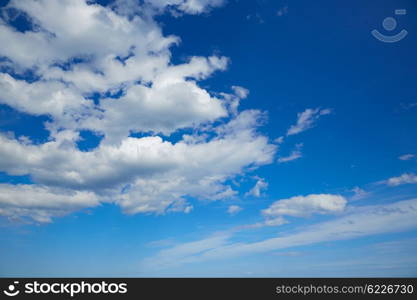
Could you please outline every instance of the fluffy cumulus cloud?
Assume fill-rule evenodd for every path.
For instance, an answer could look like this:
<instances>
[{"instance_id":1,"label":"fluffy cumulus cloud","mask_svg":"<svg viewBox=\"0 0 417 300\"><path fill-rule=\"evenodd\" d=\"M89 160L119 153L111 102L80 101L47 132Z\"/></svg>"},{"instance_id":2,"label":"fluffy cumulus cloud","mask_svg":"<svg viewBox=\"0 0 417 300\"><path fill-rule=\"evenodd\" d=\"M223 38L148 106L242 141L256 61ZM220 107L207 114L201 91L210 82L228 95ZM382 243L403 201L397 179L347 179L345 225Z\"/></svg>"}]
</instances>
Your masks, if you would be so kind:
<instances>
[{"instance_id":1,"label":"fluffy cumulus cloud","mask_svg":"<svg viewBox=\"0 0 417 300\"><path fill-rule=\"evenodd\" d=\"M186 199L199 199L218 200L233 197L237 192L227 184L233 177L272 161L277 148L256 130L266 118L262 112L255 110L239 111L239 101L248 96L248 90L238 86L231 87L231 92L213 93L199 86L198 82L228 67L228 58L219 56L193 57L181 64L172 64L170 48L178 44L180 40L177 36L164 36L154 16L167 10L193 14L203 13L224 3L219 0L116 1L109 6L102 6L92 1L78 0L12 1L2 11L0 22L0 72L0 103L24 113L36 116L48 116L48 120L44 125L50 136L44 143L33 143L31 139L0 134L0 170L10 175L30 175L33 185L3 185L0 197L0 214L11 218L28 217L40 222L50 221L53 216L60 216L85 207L92 207L104 202L117 203L127 213L164 213L170 211L191 212L192 206ZM82 131L89 131L103 138L98 146L88 151L81 151L78 146ZM12 24L16 15L26 19L28 28L15 28ZM180 132L181 138L173 142L168 136Z\"/></svg>"},{"instance_id":2,"label":"fluffy cumulus cloud","mask_svg":"<svg viewBox=\"0 0 417 300\"><path fill-rule=\"evenodd\" d=\"M330 194L312 194L305 196L296 196L286 199L282 199L275 202L269 207L261 212L266 219L266 225L280 225L286 222L283 216L303 217L307 217L313 214L329 214L340 213L345 209L347 201L343 196Z\"/></svg>"},{"instance_id":3,"label":"fluffy cumulus cloud","mask_svg":"<svg viewBox=\"0 0 417 300\"><path fill-rule=\"evenodd\" d=\"M296 124L291 126L288 130L287 132L287 136L294 135L298 134L311 128L315 126L315 124L317 121L321 116L330 114L332 111L329 109L323 109L318 108L314 109L307 109L304 111L300 113L298 113L298 116Z\"/></svg>"},{"instance_id":4,"label":"fluffy cumulus cloud","mask_svg":"<svg viewBox=\"0 0 417 300\"><path fill-rule=\"evenodd\" d=\"M228 207L227 211L230 215L234 215L240 212L243 209L240 206L236 205L232 205Z\"/></svg>"},{"instance_id":5,"label":"fluffy cumulus cloud","mask_svg":"<svg viewBox=\"0 0 417 300\"><path fill-rule=\"evenodd\" d=\"M18 216L31 218L39 222L50 222L52 217L65 215L73 211L88 207L93 207L99 204L98 198L94 193L85 191L67 191L60 189L34 185L23 185L0 184L0 215L14 218Z\"/></svg>"}]
</instances>

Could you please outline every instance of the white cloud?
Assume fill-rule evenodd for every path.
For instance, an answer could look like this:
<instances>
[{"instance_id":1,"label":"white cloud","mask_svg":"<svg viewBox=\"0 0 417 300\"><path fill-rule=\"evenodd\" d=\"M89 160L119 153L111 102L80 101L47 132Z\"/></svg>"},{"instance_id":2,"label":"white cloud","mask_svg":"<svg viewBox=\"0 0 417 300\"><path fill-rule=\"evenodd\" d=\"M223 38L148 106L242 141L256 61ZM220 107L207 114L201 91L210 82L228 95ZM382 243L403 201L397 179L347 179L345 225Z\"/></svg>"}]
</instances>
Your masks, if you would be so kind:
<instances>
[{"instance_id":1,"label":"white cloud","mask_svg":"<svg viewBox=\"0 0 417 300\"><path fill-rule=\"evenodd\" d=\"M239 206L235 205L232 205L228 207L227 211L230 215L234 215L241 211L243 209Z\"/></svg>"},{"instance_id":2,"label":"white cloud","mask_svg":"<svg viewBox=\"0 0 417 300\"><path fill-rule=\"evenodd\" d=\"M295 148L291 153L289 156L283 157L278 158L278 162L281 163L283 163L291 161L298 159L302 157L302 153L301 150L303 146L303 144L301 143L297 144L296 144Z\"/></svg>"},{"instance_id":3,"label":"white cloud","mask_svg":"<svg viewBox=\"0 0 417 300\"><path fill-rule=\"evenodd\" d=\"M414 154L405 154L400 156L399 155L398 159L405 161L413 159L415 156Z\"/></svg>"},{"instance_id":4,"label":"white cloud","mask_svg":"<svg viewBox=\"0 0 417 300\"><path fill-rule=\"evenodd\" d=\"M50 82L42 81L37 81L33 83L29 83L23 80L17 80L5 73L0 73L0 103L8 105L22 112L33 115L47 115L52 117L59 125L75 126L77 120L82 120L84 116L93 113L93 102L85 99L80 94L61 82L55 81Z\"/></svg>"},{"instance_id":5,"label":"white cloud","mask_svg":"<svg viewBox=\"0 0 417 300\"><path fill-rule=\"evenodd\" d=\"M24 14L36 30L21 32L15 30L6 19L0 23L0 55L8 58L6 63L9 73L0 73L0 102L31 115L47 115L52 119L44 125L49 134L47 142L41 144L0 134L0 171L13 175L30 175L34 182L34 193L41 193L36 187L78 195L77 193L91 193L98 202L112 202L120 205L126 213L163 213L171 211L191 212L192 206L186 198L217 200L234 197L237 193L226 181L272 161L277 147L269 142L268 138L256 131L266 117L257 110L238 111L239 101L248 96L249 91L243 87L232 86L233 93L213 93L199 86L198 82L211 76L214 72L227 70L228 58L217 56L193 57L181 64L172 64L170 47L178 44L180 40L177 36L164 36L160 26L153 18L156 14L168 9L194 14L206 12L210 9L222 5L224 1L212 0L151 1L146 4L138 1L118 0L110 8L82 0L10 1L3 11L6 15L9 7ZM80 151L77 147L81 130L90 130L103 136L99 146L89 151ZM12 206L2 207L2 215L26 216L35 210L26 210L25 203L18 209L18 201ZM182 129L191 129L192 133L184 135L176 142L168 142L165 136ZM15 195L25 192L28 188L20 185L6 191ZM33 72L33 80L23 81L21 75L28 71ZM99 95L97 103L88 98L93 94ZM143 137L137 138L131 137L130 133L138 133ZM48 202L54 202L55 197L46 197ZM63 211L67 205L68 201L62 204ZM85 198L87 207L91 203Z\"/></svg>"},{"instance_id":6,"label":"white cloud","mask_svg":"<svg viewBox=\"0 0 417 300\"><path fill-rule=\"evenodd\" d=\"M288 130L287 132L287 136L292 135L298 134L315 126L315 123L321 116L330 114L332 111L329 109L323 109L318 108L314 109L307 109L303 112L302 113L298 113L298 118L296 124L291 126Z\"/></svg>"},{"instance_id":7,"label":"white cloud","mask_svg":"<svg viewBox=\"0 0 417 300\"><path fill-rule=\"evenodd\" d=\"M150 132L169 134L180 128L193 127L228 115L224 101L213 97L205 90L197 86L196 81L206 78L217 70L225 70L228 60L224 57L192 57L189 62L179 65L171 65L169 47L178 42L179 38L171 36L164 37L158 25L150 18L136 16L131 19L117 14L109 8L98 5L88 5L82 0L43 0L39 1L11 1L8 6L24 11L41 30L36 31L18 32L5 24L0 24L0 43L5 46L0 49L0 55L10 58L16 71L31 67L42 80L31 83L15 80L5 73L0 79L0 88L5 91L0 97L0 101L24 112L53 115L56 127L70 127L74 129L89 129L106 134L105 142L118 142L131 131L136 132ZM83 96L87 93L116 93L120 88L124 95L117 101L107 98L103 99L98 107L93 107L91 100L87 101ZM63 69L62 64L70 62L75 58L80 58L80 62ZM67 121L62 125L62 118ZM74 15L78 19L74 23Z\"/></svg>"},{"instance_id":8,"label":"white cloud","mask_svg":"<svg viewBox=\"0 0 417 300\"><path fill-rule=\"evenodd\" d=\"M288 222L286 219L280 216L275 216L271 218L266 218L266 220L262 223L258 223L254 224L254 228L259 228L265 226L280 226L284 224L287 224ZM252 225L249 225L249 229L251 226Z\"/></svg>"},{"instance_id":9,"label":"white cloud","mask_svg":"<svg viewBox=\"0 0 417 300\"><path fill-rule=\"evenodd\" d=\"M250 196L259 197L262 195L262 191L266 190L268 187L268 183L262 178L257 178L257 182L256 183L251 190L246 193L246 196Z\"/></svg>"},{"instance_id":10,"label":"white cloud","mask_svg":"<svg viewBox=\"0 0 417 300\"><path fill-rule=\"evenodd\" d=\"M248 97L249 93L249 90L243 87L237 86L232 86L232 88L235 93L240 99L244 99Z\"/></svg>"},{"instance_id":11,"label":"white cloud","mask_svg":"<svg viewBox=\"0 0 417 300\"><path fill-rule=\"evenodd\" d=\"M155 257L151 257L146 259L142 262L142 268L153 270L163 268L176 266L181 265L188 262L189 263L199 260L199 255L204 252L215 249L219 247L222 247L230 236L230 233L216 233L209 237L201 240L180 244L170 248L161 250Z\"/></svg>"},{"instance_id":12,"label":"white cloud","mask_svg":"<svg viewBox=\"0 0 417 300\"><path fill-rule=\"evenodd\" d=\"M71 58L82 57L90 61L90 68L99 67L108 56L113 57L117 56L126 57L133 46L137 48L135 53L145 53L150 50L156 53L166 50L167 46L176 41L173 37L163 37L159 27L152 21L137 17L131 20L117 14L110 9L96 4L88 4L82 0L42 0L38 1L20 0L10 2L7 6L22 11L28 15L31 21L37 26L38 30L34 31L18 32L4 23L0 27L2 46L1 53L23 67L39 66L42 72L55 62L64 62Z\"/></svg>"},{"instance_id":13,"label":"white cloud","mask_svg":"<svg viewBox=\"0 0 417 300\"><path fill-rule=\"evenodd\" d=\"M280 17L284 16L284 15L288 14L288 6L285 6L281 8L277 11L277 16Z\"/></svg>"},{"instance_id":14,"label":"white cloud","mask_svg":"<svg viewBox=\"0 0 417 300\"><path fill-rule=\"evenodd\" d=\"M354 187L352 190L353 194L354 192L353 196L349 197L351 198L349 199L353 201L360 200L369 196L370 194L370 193L358 187Z\"/></svg>"},{"instance_id":15,"label":"white cloud","mask_svg":"<svg viewBox=\"0 0 417 300\"><path fill-rule=\"evenodd\" d=\"M206 91L198 87L196 83L192 81L186 81L184 76L192 76L192 72L188 73L184 72L180 77L175 77L164 73L165 78L156 78L152 87L148 87L141 85L137 85L130 88L125 95L120 98L116 101L110 98L103 99L101 105L104 112L86 120L79 126L106 134L107 140L120 140L120 138L126 136L131 132L152 132L161 133L168 135L180 128L195 127L202 123L213 121L221 117L226 117L228 113L224 105L220 99L214 98ZM196 58L191 60L187 67L193 68L194 61L201 61L202 67L206 64L211 66L210 60L221 61L222 59L214 57L208 59L204 59Z\"/></svg>"},{"instance_id":16,"label":"white cloud","mask_svg":"<svg viewBox=\"0 0 417 300\"><path fill-rule=\"evenodd\" d=\"M274 142L278 144L282 144L284 141L284 136L281 136L279 137L275 139L274 138Z\"/></svg>"},{"instance_id":17,"label":"white cloud","mask_svg":"<svg viewBox=\"0 0 417 300\"><path fill-rule=\"evenodd\" d=\"M233 196L235 192L227 185L223 184L227 179L244 172L246 167L255 167L271 162L275 151L275 146L268 144L267 138L257 134L253 127L245 128L241 126L241 118L251 123L255 122L259 115L255 110L242 113L229 123L223 126L221 135L208 141L189 143L182 141L175 144L164 141L159 137L125 138L120 145L102 145L91 152L80 152L75 145L78 135L74 135L69 132L60 132L56 140L39 145L29 144L0 135L1 144L0 151L0 168L12 175L30 174L35 181L45 185L95 191L111 196L128 213L150 212L161 213L167 210L189 210L183 196L190 196L201 199L217 200Z\"/></svg>"},{"instance_id":18,"label":"white cloud","mask_svg":"<svg viewBox=\"0 0 417 300\"><path fill-rule=\"evenodd\" d=\"M413 109L415 107L417 107L417 102L412 103L412 102L410 103L400 103L402 109L406 110Z\"/></svg>"},{"instance_id":19,"label":"white cloud","mask_svg":"<svg viewBox=\"0 0 417 300\"><path fill-rule=\"evenodd\" d=\"M236 115L238 112L238 108L240 104L241 100L247 98L249 94L249 90L245 88L238 86L232 86L231 88L233 92L233 94L223 93L218 94L222 97L226 104L229 110L232 115Z\"/></svg>"},{"instance_id":20,"label":"white cloud","mask_svg":"<svg viewBox=\"0 0 417 300\"><path fill-rule=\"evenodd\" d=\"M269 207L261 211L266 220L266 225L280 225L284 223L283 216L307 217L313 214L333 214L342 212L345 208L347 201L343 196L330 194L312 194L305 196L297 196L286 199L282 199L275 202Z\"/></svg>"},{"instance_id":21,"label":"white cloud","mask_svg":"<svg viewBox=\"0 0 417 300\"><path fill-rule=\"evenodd\" d=\"M324 242L353 239L378 234L400 232L417 228L417 199L412 199L389 204L356 207L352 207L341 217L334 220L318 223L287 234L281 232L279 237L274 237L251 243L233 242L231 232L221 235L213 242L212 238L186 243L161 251L156 255L146 259L143 266L148 266L150 271L154 265L160 268L165 268L173 266L172 262L175 262L175 266L179 266L184 264L205 261L222 259L244 255L248 255L286 249L297 246L314 244ZM204 245L207 247L200 247L196 252L194 245ZM191 252L191 250L194 250L190 256L185 255Z\"/></svg>"},{"instance_id":22,"label":"white cloud","mask_svg":"<svg viewBox=\"0 0 417 300\"><path fill-rule=\"evenodd\" d=\"M206 12L213 8L221 6L225 3L225 0L145 0L145 2L156 8L161 10L168 9L174 9L184 13L193 14L198 14Z\"/></svg>"},{"instance_id":23,"label":"white cloud","mask_svg":"<svg viewBox=\"0 0 417 300\"><path fill-rule=\"evenodd\" d=\"M73 191L55 188L55 189L44 186L32 185L24 185L0 184L0 215L5 216L11 219L17 219L28 218L38 222L51 222L51 218L57 216L62 216L72 212L83 208L92 207L99 205L98 197L93 192L79 191Z\"/></svg>"},{"instance_id":24,"label":"white cloud","mask_svg":"<svg viewBox=\"0 0 417 300\"><path fill-rule=\"evenodd\" d=\"M397 186L405 184L417 184L417 175L416 175L412 173L405 173L400 176L396 177L389 178L389 179L385 181L386 184L390 186Z\"/></svg>"}]
</instances>

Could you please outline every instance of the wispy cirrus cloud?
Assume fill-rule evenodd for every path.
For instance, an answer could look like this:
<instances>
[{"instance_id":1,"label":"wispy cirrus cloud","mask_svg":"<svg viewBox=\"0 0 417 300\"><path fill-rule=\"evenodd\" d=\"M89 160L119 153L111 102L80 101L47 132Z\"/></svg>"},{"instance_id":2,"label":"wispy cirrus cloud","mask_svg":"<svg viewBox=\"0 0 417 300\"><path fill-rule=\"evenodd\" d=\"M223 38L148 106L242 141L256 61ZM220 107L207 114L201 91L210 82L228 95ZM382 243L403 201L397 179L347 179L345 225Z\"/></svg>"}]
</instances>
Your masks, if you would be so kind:
<instances>
[{"instance_id":1,"label":"wispy cirrus cloud","mask_svg":"<svg viewBox=\"0 0 417 300\"><path fill-rule=\"evenodd\" d=\"M323 109L318 108L314 109L307 109L297 115L297 120L296 124L291 126L288 130L287 132L287 136L294 135L298 134L311 128L315 126L315 124L320 117L326 115L331 114L332 110L330 109Z\"/></svg>"},{"instance_id":2,"label":"wispy cirrus cloud","mask_svg":"<svg viewBox=\"0 0 417 300\"><path fill-rule=\"evenodd\" d=\"M401 160L405 161L413 159L415 156L414 154L406 154L399 156L398 159Z\"/></svg>"},{"instance_id":3,"label":"wispy cirrus cloud","mask_svg":"<svg viewBox=\"0 0 417 300\"><path fill-rule=\"evenodd\" d=\"M297 145L296 143L295 149L291 152L289 156L279 157L278 160L279 163L284 163L299 159L300 158L302 157L302 153L301 150L303 146L303 143L298 143Z\"/></svg>"},{"instance_id":4,"label":"wispy cirrus cloud","mask_svg":"<svg viewBox=\"0 0 417 300\"><path fill-rule=\"evenodd\" d=\"M276 14L277 14L278 17L281 17L287 14L288 14L288 6L286 5L284 6L278 10Z\"/></svg>"},{"instance_id":5,"label":"wispy cirrus cloud","mask_svg":"<svg viewBox=\"0 0 417 300\"><path fill-rule=\"evenodd\" d=\"M413 173L405 173L401 175L396 177L392 177L382 182L390 186L397 186L407 184L417 184L417 175Z\"/></svg>"},{"instance_id":6,"label":"wispy cirrus cloud","mask_svg":"<svg viewBox=\"0 0 417 300\"><path fill-rule=\"evenodd\" d=\"M353 197L352 195L349 199L353 201L360 200L365 198L369 196L370 196L371 193L363 189L358 187L354 187L351 191L353 192Z\"/></svg>"},{"instance_id":7,"label":"wispy cirrus cloud","mask_svg":"<svg viewBox=\"0 0 417 300\"><path fill-rule=\"evenodd\" d=\"M228 214L232 215L232 216L237 214L238 213L242 210L243 210L243 208L237 205L232 205L228 207L227 212Z\"/></svg>"},{"instance_id":8,"label":"wispy cirrus cloud","mask_svg":"<svg viewBox=\"0 0 417 300\"><path fill-rule=\"evenodd\" d=\"M150 268L167 268L172 267L174 262L176 266L203 261L218 260L241 256L286 249L297 246L308 245L324 242L353 239L377 234L398 232L415 228L417 227L417 199L411 199L388 204L351 207L344 215L333 220L317 223L287 234L282 233L278 236L251 243L232 242L233 232L228 232L209 238L183 244L161 251L154 256L149 257L143 261L143 266ZM197 250L195 245L199 246Z\"/></svg>"}]
</instances>

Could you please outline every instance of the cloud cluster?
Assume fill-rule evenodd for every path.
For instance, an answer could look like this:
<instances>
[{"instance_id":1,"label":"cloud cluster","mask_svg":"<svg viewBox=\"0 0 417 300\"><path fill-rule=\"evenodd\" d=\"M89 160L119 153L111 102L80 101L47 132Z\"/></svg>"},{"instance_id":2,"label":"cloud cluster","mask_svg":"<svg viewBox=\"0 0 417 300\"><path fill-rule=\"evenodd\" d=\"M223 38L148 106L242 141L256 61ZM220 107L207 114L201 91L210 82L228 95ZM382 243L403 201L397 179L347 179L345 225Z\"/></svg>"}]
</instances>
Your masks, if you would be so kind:
<instances>
[{"instance_id":1,"label":"cloud cluster","mask_svg":"<svg viewBox=\"0 0 417 300\"><path fill-rule=\"evenodd\" d=\"M180 40L177 36L164 36L159 25L154 19L155 13L174 9L183 13L199 14L223 4L220 0L115 1L110 7L83 0L41 0L36 1L11 1L3 8L0 23L0 56L6 58L0 61L0 102L18 111L37 116L49 116L49 121L44 125L49 134L48 140L41 144L32 143L29 137L14 137L0 133L0 170L10 175L30 175L34 185L6 186L2 192L2 197L13 202L2 200L0 214L11 218L28 217L43 222L83 207L91 207L103 202L118 203L126 213L164 213L168 211L190 212L192 207L187 198L218 200L234 196L237 192L225 182L237 175L272 161L277 147L256 130L264 120L264 114L256 110L238 111L239 101L249 95L247 89L233 85L231 93L212 93L198 85L199 81L227 68L228 59L220 56L193 57L181 64L172 64L170 48L178 44ZM80 131L88 131L103 138L98 146L88 151L81 151L77 145L81 138ZM25 19L30 26L24 30L11 25L16 13ZM34 206L22 201L25 197L34 201L38 196L45 199L41 206ZM180 133L180 139L174 142L168 137L173 133ZM54 208L54 203L61 203L59 210Z\"/></svg>"}]
</instances>

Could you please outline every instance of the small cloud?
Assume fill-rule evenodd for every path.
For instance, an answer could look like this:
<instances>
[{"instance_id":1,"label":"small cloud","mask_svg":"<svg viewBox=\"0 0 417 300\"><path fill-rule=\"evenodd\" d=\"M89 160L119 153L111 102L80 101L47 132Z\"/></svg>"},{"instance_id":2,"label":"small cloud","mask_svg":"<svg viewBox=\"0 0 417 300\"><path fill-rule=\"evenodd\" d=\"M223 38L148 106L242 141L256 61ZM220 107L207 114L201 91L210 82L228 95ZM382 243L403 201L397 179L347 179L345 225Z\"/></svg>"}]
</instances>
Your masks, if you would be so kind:
<instances>
[{"instance_id":1,"label":"small cloud","mask_svg":"<svg viewBox=\"0 0 417 300\"><path fill-rule=\"evenodd\" d=\"M301 150L303 146L303 144L301 143L297 144L296 144L295 148L291 153L289 156L283 157L278 158L278 162L281 163L283 163L291 161L298 159L302 157L302 153Z\"/></svg>"},{"instance_id":2,"label":"small cloud","mask_svg":"<svg viewBox=\"0 0 417 300\"><path fill-rule=\"evenodd\" d=\"M281 136L277 138L273 141L278 144L282 144L284 141L284 136Z\"/></svg>"},{"instance_id":3,"label":"small cloud","mask_svg":"<svg viewBox=\"0 0 417 300\"><path fill-rule=\"evenodd\" d=\"M263 225L268 226L279 226L288 223L283 217L278 216L271 219L266 219L263 224Z\"/></svg>"},{"instance_id":4,"label":"small cloud","mask_svg":"<svg viewBox=\"0 0 417 300\"><path fill-rule=\"evenodd\" d=\"M239 206L235 205L231 205L230 207L229 205L227 212L231 215L235 215L241 211L243 209Z\"/></svg>"},{"instance_id":5,"label":"small cloud","mask_svg":"<svg viewBox=\"0 0 417 300\"><path fill-rule=\"evenodd\" d=\"M238 108L240 104L241 100L247 98L249 94L249 90L243 87L239 86L231 86L231 88L233 92L233 94L225 93L219 93L224 99L233 115L237 115L238 111Z\"/></svg>"},{"instance_id":6,"label":"small cloud","mask_svg":"<svg viewBox=\"0 0 417 300\"><path fill-rule=\"evenodd\" d=\"M189 206L191 205L187 206L186 206L183 211L183 212L187 214L191 212L193 208L193 206Z\"/></svg>"},{"instance_id":7,"label":"small cloud","mask_svg":"<svg viewBox=\"0 0 417 300\"><path fill-rule=\"evenodd\" d=\"M397 186L405 184L417 184L417 175L416 175L412 173L405 173L400 176L396 177L389 178L389 179L384 181L382 182L390 186Z\"/></svg>"},{"instance_id":8,"label":"small cloud","mask_svg":"<svg viewBox=\"0 0 417 300\"><path fill-rule=\"evenodd\" d=\"M415 156L414 154L405 154L400 156L399 155L398 159L405 161L413 159Z\"/></svg>"},{"instance_id":9,"label":"small cloud","mask_svg":"<svg viewBox=\"0 0 417 300\"><path fill-rule=\"evenodd\" d=\"M315 109L306 109L304 112L298 113L297 118L298 116L297 121L295 125L293 125L289 128L287 132L287 136L298 134L311 128L314 127L316 122L321 116L330 114L333 111L330 109L323 109L317 108Z\"/></svg>"},{"instance_id":10,"label":"small cloud","mask_svg":"<svg viewBox=\"0 0 417 300\"><path fill-rule=\"evenodd\" d=\"M367 197L370 193L358 187L356 187L351 190L354 194L354 195L349 198L353 201L360 200Z\"/></svg>"},{"instance_id":11,"label":"small cloud","mask_svg":"<svg viewBox=\"0 0 417 300\"><path fill-rule=\"evenodd\" d=\"M249 196L260 197L262 193L262 191L267 189L268 187L268 183L262 178L258 178L258 179L255 185L250 191L245 194L245 196Z\"/></svg>"},{"instance_id":12,"label":"small cloud","mask_svg":"<svg viewBox=\"0 0 417 300\"><path fill-rule=\"evenodd\" d=\"M417 102L413 102L415 103L401 103L401 105L402 109L407 110L417 107Z\"/></svg>"},{"instance_id":13,"label":"small cloud","mask_svg":"<svg viewBox=\"0 0 417 300\"><path fill-rule=\"evenodd\" d=\"M260 24L261 24L265 23L264 19L262 17L259 13L254 13L256 14L250 14L246 16L246 19L249 20L256 20L254 21Z\"/></svg>"},{"instance_id":14,"label":"small cloud","mask_svg":"<svg viewBox=\"0 0 417 300\"><path fill-rule=\"evenodd\" d=\"M297 196L286 199L277 200L266 209L262 210L262 214L265 218L264 224L267 226L278 226L287 223L283 216L302 217L307 217L313 214L336 214L345 210L347 201L343 196L331 194L311 194L306 196Z\"/></svg>"},{"instance_id":15,"label":"small cloud","mask_svg":"<svg viewBox=\"0 0 417 300\"><path fill-rule=\"evenodd\" d=\"M277 11L277 16L280 17L284 16L284 15L288 14L288 6L285 6L283 7Z\"/></svg>"},{"instance_id":16,"label":"small cloud","mask_svg":"<svg viewBox=\"0 0 417 300\"><path fill-rule=\"evenodd\" d=\"M235 94L241 99L246 99L249 94L249 90L243 87L239 86L233 86L231 87Z\"/></svg>"}]
</instances>

